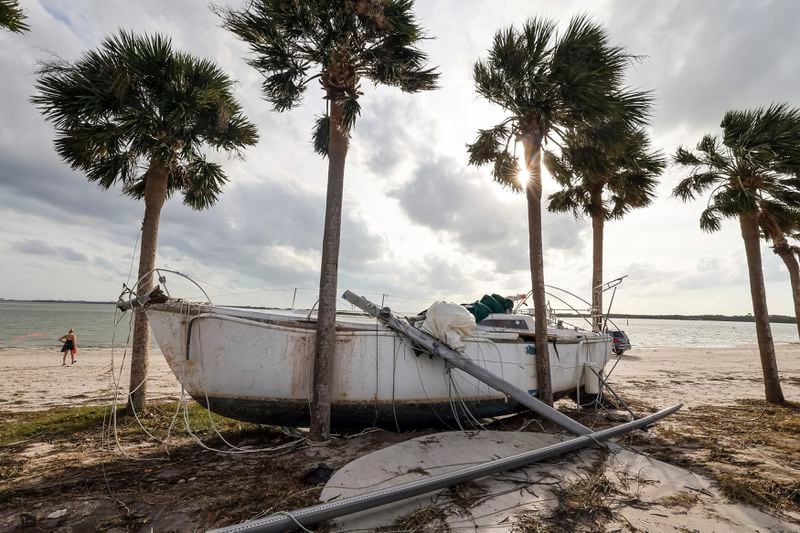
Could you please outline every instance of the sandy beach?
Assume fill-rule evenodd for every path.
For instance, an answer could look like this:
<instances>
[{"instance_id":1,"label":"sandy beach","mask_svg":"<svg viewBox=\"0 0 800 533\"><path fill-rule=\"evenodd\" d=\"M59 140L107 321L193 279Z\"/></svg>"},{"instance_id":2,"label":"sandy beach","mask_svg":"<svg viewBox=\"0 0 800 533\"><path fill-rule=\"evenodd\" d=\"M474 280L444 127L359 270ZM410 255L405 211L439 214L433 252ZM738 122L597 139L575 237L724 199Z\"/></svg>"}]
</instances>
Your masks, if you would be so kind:
<instances>
[{"instance_id":1,"label":"sandy beach","mask_svg":"<svg viewBox=\"0 0 800 533\"><path fill-rule=\"evenodd\" d=\"M9 504L0 513L0 530L35 527L39 530L164 530L187 531L230 524L276 511L317 504L324 481L306 479L321 466L335 472L368 453L430 433L376 431L331 441L327 446L302 446L288 453L235 456L206 452L177 427L169 450L143 435L131 418L119 420L125 454L103 442L103 408L45 411L51 407L109 403L112 393L110 349L81 349L76 366L61 367L60 353L33 349L4 349L0 351L0 423L8 432L29 431L20 437L9 437L0 452L0 497ZM759 358L754 345L731 348L638 348L623 355L611 373L613 387L639 414L680 401L686 408L647 431L627 436L620 443L644 455L629 455L649 464L647 478L638 465L632 474L638 483L629 484L612 463L596 470L602 456L591 450L565 461L528 467L528 475L556 479L561 496L546 498L511 498L514 510L496 531L539 531L522 527L524 519L543 520L563 528L571 524L574 505L587 505L581 495L603 492L603 498L591 498L591 513L601 513L584 523L586 530L625 530L628 526L647 531L790 531L800 524L797 448L798 408L765 405ZM219 418L217 423L233 442L260 447L274 446L294 439L268 426L254 427ZM787 400L800 400L800 344L777 345L778 363ZM150 359L149 395L152 399L177 398L181 389L157 350ZM558 407L583 423L596 428L618 424L624 412L576 411L574 402L561 401ZM508 439L539 437L517 433L523 427L537 431L524 414L491 422L488 429L508 432ZM155 404L145 423L163 435L173 411L163 402ZM205 441L221 446L206 426L201 432ZM441 531L436 520L416 531ZM489 491L498 480L491 477L478 486ZM443 493L443 510L451 496L463 504L453 491ZM118 372L123 353L115 350L113 363ZM193 424L208 422L201 408ZM556 509L538 507L543 503L558 501ZM463 509L446 519L459 522ZM190 502L176 511L174 501ZM540 509L533 516L519 509ZM127 384L128 374L123 369L121 383ZM69 498L53 498L55 490Z\"/></svg>"},{"instance_id":2,"label":"sandy beach","mask_svg":"<svg viewBox=\"0 0 800 533\"><path fill-rule=\"evenodd\" d=\"M31 348L0 348L0 374L3 378L0 382L0 411L27 411L45 409L58 406L109 403L112 399L112 350L108 348L80 348L75 364L71 365L67 356L67 366L61 366L61 354L55 350L46 350ZM148 397L155 399L179 397L181 388L160 352L154 348L149 359ZM129 380L129 358L123 359L123 349L115 349L113 353L115 374L124 387L119 391L125 394Z\"/></svg>"},{"instance_id":3,"label":"sandy beach","mask_svg":"<svg viewBox=\"0 0 800 533\"><path fill-rule=\"evenodd\" d=\"M761 400L764 396L761 366L757 346L749 345L730 348L702 348L670 347L636 348L623 354L613 372L614 360L606 367L612 386L626 397L656 405L664 405L682 402L688 408L704 405L720 406L733 404L738 400L752 398ZM776 344L776 356L784 394L787 400L800 402L800 343Z\"/></svg>"},{"instance_id":4,"label":"sandy beach","mask_svg":"<svg viewBox=\"0 0 800 533\"><path fill-rule=\"evenodd\" d=\"M728 405L745 398L762 398L764 394L758 352L756 346L742 346L733 348L696 348L676 347L636 348L624 354L613 369L616 359L607 366L612 386L626 397L650 404L663 405L682 402L689 408L701 405ZM0 411L27 411L67 405L107 403L112 399L111 350L106 348L81 349L75 365L62 366L59 352L36 349L8 348L0 351L0 406ZM776 346L778 362L785 398L800 401L800 344L781 344ZM151 353L148 394L153 399L179 397L180 387L157 348ZM123 360L123 351L117 348L113 355L117 376ZM120 382L126 387L128 381L128 363L126 359Z\"/></svg>"}]
</instances>

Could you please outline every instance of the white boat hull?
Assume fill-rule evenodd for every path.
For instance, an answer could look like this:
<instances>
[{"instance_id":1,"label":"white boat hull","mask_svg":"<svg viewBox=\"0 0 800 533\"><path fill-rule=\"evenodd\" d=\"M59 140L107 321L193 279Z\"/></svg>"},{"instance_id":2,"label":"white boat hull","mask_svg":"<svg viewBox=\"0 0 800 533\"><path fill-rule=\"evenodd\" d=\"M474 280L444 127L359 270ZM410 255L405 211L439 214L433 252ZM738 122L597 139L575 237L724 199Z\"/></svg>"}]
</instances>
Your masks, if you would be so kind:
<instances>
[{"instance_id":1,"label":"white boat hull","mask_svg":"<svg viewBox=\"0 0 800 533\"><path fill-rule=\"evenodd\" d=\"M257 312L205 306L188 307L169 302L148 306L147 313L154 335L171 369L192 398L224 416L261 423L303 427L308 426L316 323L303 315L287 312ZM476 417L491 417L520 411L520 406L495 390L456 369L448 370L443 361L424 354L417 355L409 343L375 322L362 317L343 316L337 322L337 340L331 382L332 420L333 427L358 427L381 426L396 429L435 423L453 424L466 408ZM553 392L563 395L582 387L589 393L599 392L597 377L591 369L601 372L612 351L608 337L581 332L558 335L559 330L550 330L550 358ZM474 336L465 339L465 356L528 393L536 395L536 374L531 336L523 333L479 328Z\"/></svg>"}]
</instances>

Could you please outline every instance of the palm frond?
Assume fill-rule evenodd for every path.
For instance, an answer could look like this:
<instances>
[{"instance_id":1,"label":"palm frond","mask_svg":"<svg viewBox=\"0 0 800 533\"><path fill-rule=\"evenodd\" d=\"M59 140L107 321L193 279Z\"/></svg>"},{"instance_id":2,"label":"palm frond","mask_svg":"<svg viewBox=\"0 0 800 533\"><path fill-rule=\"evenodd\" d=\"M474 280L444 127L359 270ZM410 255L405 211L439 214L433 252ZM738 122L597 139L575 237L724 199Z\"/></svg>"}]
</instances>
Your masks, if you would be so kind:
<instances>
[{"instance_id":1,"label":"palm frond","mask_svg":"<svg viewBox=\"0 0 800 533\"><path fill-rule=\"evenodd\" d=\"M548 197L547 209L551 212L570 212L578 220L584 213L586 203L585 203L581 189L578 187L564 189L551 194Z\"/></svg>"},{"instance_id":2,"label":"palm frond","mask_svg":"<svg viewBox=\"0 0 800 533\"><path fill-rule=\"evenodd\" d=\"M755 166L764 167L776 172L798 174L800 170L800 109L791 107L784 102L753 110L741 110L727 111L722 122L724 144L737 153L740 158Z\"/></svg>"},{"instance_id":3,"label":"palm frond","mask_svg":"<svg viewBox=\"0 0 800 533\"><path fill-rule=\"evenodd\" d=\"M792 205L766 198L759 200L759 220L761 221L762 227L766 227L785 234L789 234L800 229L800 205L796 204ZM772 231L765 231L766 240L770 240Z\"/></svg>"},{"instance_id":4,"label":"palm frond","mask_svg":"<svg viewBox=\"0 0 800 533\"><path fill-rule=\"evenodd\" d=\"M566 188L571 186L576 173L570 168L568 161L564 158L560 158L554 153L548 150L543 150L543 162L548 171L560 186Z\"/></svg>"},{"instance_id":5,"label":"palm frond","mask_svg":"<svg viewBox=\"0 0 800 533\"><path fill-rule=\"evenodd\" d=\"M46 64L40 69L36 85L37 93L31 98L47 119L55 124L57 132L56 149L61 157L74 168L85 172L88 179L107 189L119 181L127 195L142 198L148 174L140 171L155 163L168 171L168 195L181 191L189 194L190 202L199 208L210 206L213 200L198 200L200 188L190 193L188 188L196 186L192 172L198 172L200 182L223 170L210 163L205 163L200 151L205 146L238 154L242 148L255 144L258 138L255 126L247 120L232 93L233 81L212 62L173 50L171 40L161 35L142 36L123 31L105 39L98 49L87 52L74 63L59 61ZM220 186L225 182L224 176L213 182ZM202 190L214 192L211 184Z\"/></svg>"},{"instance_id":6,"label":"palm frond","mask_svg":"<svg viewBox=\"0 0 800 533\"><path fill-rule=\"evenodd\" d=\"M413 15L413 0L396 0L343 2L336 0L311 0L304 2L287 2L283 0L254 0L241 10L218 8L224 26L249 45L252 56L247 62L265 76L261 91L276 111L286 111L300 104L306 88L312 80L319 79L329 99L346 99L345 124L349 133L359 114L360 81L365 78L379 84L395 86L406 92L415 92L437 88L439 74L435 68L427 66L429 56L417 47L426 37Z\"/></svg>"},{"instance_id":7,"label":"palm frond","mask_svg":"<svg viewBox=\"0 0 800 533\"><path fill-rule=\"evenodd\" d=\"M684 201L684 202L695 199L697 195L701 194L708 190L726 179L723 175L712 172L705 172L698 170L691 173L688 177L681 180L677 186L672 190L672 196L676 197Z\"/></svg>"},{"instance_id":8,"label":"palm frond","mask_svg":"<svg viewBox=\"0 0 800 533\"><path fill-rule=\"evenodd\" d=\"M317 117L313 131L312 136L313 147L315 152L323 157L327 157L329 144L330 132L330 119L328 114L327 114Z\"/></svg>"},{"instance_id":9,"label":"palm frond","mask_svg":"<svg viewBox=\"0 0 800 533\"><path fill-rule=\"evenodd\" d=\"M522 190L522 185L519 178L520 174L520 168L517 158L506 150L504 150L497 155L494 159L494 163L492 172L492 176L496 182L513 191L518 192Z\"/></svg>"},{"instance_id":10,"label":"palm frond","mask_svg":"<svg viewBox=\"0 0 800 533\"><path fill-rule=\"evenodd\" d=\"M631 210L649 205L654 198L659 176L667 163L661 153L651 150L649 137L643 130L630 128L623 119L615 119L570 130L562 137L565 142L559 157L549 152L545 154L545 164L554 178L570 195L570 200L578 203L574 210L591 216L600 214L609 220L621 218Z\"/></svg>"},{"instance_id":11,"label":"palm frond","mask_svg":"<svg viewBox=\"0 0 800 533\"><path fill-rule=\"evenodd\" d=\"M201 210L206 209L214 205L222 192L222 188L229 181L224 171L218 163L209 162L200 156L188 162L185 168L185 172L189 179L188 183L182 188L184 198L183 203L195 210Z\"/></svg>"},{"instance_id":12,"label":"palm frond","mask_svg":"<svg viewBox=\"0 0 800 533\"><path fill-rule=\"evenodd\" d=\"M747 213L758 213L759 198L753 189L729 188L725 188L718 191L713 197L713 203L718 213L725 217L735 217Z\"/></svg>"},{"instance_id":13,"label":"palm frond","mask_svg":"<svg viewBox=\"0 0 800 533\"><path fill-rule=\"evenodd\" d=\"M26 17L25 11L19 5L18 0L0 0L0 28L4 28L15 33L21 33L29 31L29 27L25 21Z\"/></svg>"},{"instance_id":14,"label":"palm frond","mask_svg":"<svg viewBox=\"0 0 800 533\"><path fill-rule=\"evenodd\" d=\"M701 230L708 233L712 233L721 229L721 218L715 206L710 206L703 210L701 214L699 223Z\"/></svg>"},{"instance_id":15,"label":"palm frond","mask_svg":"<svg viewBox=\"0 0 800 533\"><path fill-rule=\"evenodd\" d=\"M677 148L676 153L673 159L675 163L679 165L692 166L702 165L701 161L691 150L687 150L681 146Z\"/></svg>"},{"instance_id":16,"label":"palm frond","mask_svg":"<svg viewBox=\"0 0 800 533\"><path fill-rule=\"evenodd\" d=\"M510 129L506 123L501 123L488 130L479 130L478 135L475 142L467 145L469 156L469 165L480 166L492 162L500 155L506 142L510 135Z\"/></svg>"},{"instance_id":17,"label":"palm frond","mask_svg":"<svg viewBox=\"0 0 800 533\"><path fill-rule=\"evenodd\" d=\"M342 122L342 126L348 134L354 126L357 118L360 114L361 110L360 104L358 98L355 94L349 94L345 96L343 103Z\"/></svg>"},{"instance_id":18,"label":"palm frond","mask_svg":"<svg viewBox=\"0 0 800 533\"><path fill-rule=\"evenodd\" d=\"M557 81L561 99L565 102L569 118L573 123L592 122L608 117L621 116L626 101L630 106L628 118L636 125L644 124L650 99L647 92L623 91L624 69L636 58L626 53L622 48L610 45L607 32L587 16L583 15L572 19L554 47L551 66L552 75Z\"/></svg>"}]
</instances>

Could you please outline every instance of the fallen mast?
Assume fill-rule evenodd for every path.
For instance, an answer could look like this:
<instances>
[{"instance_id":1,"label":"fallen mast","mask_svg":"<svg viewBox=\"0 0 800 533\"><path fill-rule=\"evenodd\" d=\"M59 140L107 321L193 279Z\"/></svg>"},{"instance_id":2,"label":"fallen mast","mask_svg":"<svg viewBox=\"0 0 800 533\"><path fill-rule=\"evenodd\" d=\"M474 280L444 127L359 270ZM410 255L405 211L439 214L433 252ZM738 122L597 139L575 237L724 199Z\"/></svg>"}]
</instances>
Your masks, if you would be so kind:
<instances>
[{"instance_id":1,"label":"fallen mast","mask_svg":"<svg viewBox=\"0 0 800 533\"><path fill-rule=\"evenodd\" d=\"M611 428L577 437L567 441L451 472L415 481L293 511L277 513L261 519L219 529L212 530L212 533L254 532L263 533L281 532L302 526L309 527L324 521L351 514L452 486L457 484L521 467L571 452L576 451L647 426L677 411L683 404L677 404L645 417Z\"/></svg>"}]
</instances>

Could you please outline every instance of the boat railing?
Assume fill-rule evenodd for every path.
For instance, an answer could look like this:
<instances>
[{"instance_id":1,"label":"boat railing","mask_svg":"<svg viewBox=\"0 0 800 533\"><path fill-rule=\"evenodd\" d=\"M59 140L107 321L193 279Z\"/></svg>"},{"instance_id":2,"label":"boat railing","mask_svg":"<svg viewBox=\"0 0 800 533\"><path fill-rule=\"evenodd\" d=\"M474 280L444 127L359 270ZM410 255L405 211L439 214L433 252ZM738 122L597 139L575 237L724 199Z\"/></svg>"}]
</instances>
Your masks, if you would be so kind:
<instances>
[{"instance_id":1,"label":"boat railing","mask_svg":"<svg viewBox=\"0 0 800 533\"><path fill-rule=\"evenodd\" d=\"M627 276L621 276L598 286L594 289L603 293L611 290L611 296L605 313L593 309L592 303L578 295L563 288L552 285L545 285L545 292L547 299L547 312L548 326L559 328L566 327L576 329L587 328L593 331L595 316L602 325L602 331L607 331L609 324L614 328L619 329L610 318L610 314L617 288ZM519 299L512 312L519 313L531 312L532 308L523 310L532 295L532 290ZM566 320L566 318L577 319L577 324Z\"/></svg>"}]
</instances>

